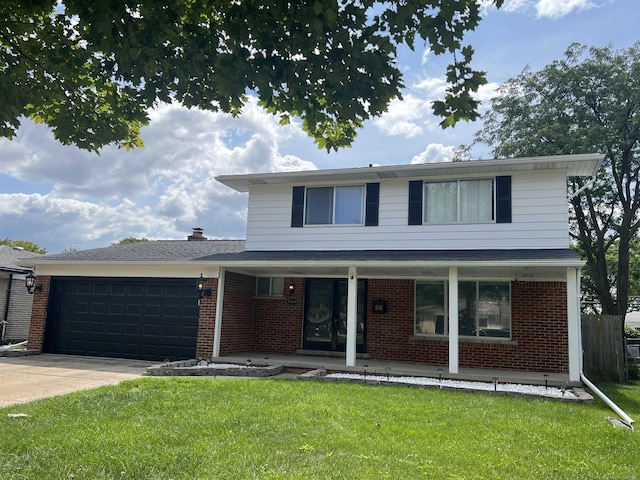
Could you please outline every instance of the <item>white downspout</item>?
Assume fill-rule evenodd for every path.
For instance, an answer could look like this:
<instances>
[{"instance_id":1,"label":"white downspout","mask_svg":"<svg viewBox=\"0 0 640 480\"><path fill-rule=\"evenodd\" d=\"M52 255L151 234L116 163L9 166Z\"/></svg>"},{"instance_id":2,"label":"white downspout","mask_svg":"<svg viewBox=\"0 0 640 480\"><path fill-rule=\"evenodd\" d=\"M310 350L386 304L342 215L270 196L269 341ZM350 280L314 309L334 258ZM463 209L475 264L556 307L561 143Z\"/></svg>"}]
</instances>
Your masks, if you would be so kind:
<instances>
[{"instance_id":1,"label":"white downspout","mask_svg":"<svg viewBox=\"0 0 640 480\"><path fill-rule=\"evenodd\" d=\"M602 392L590 381L586 377L582 371L580 373L580 378L583 383L599 397L621 418L623 422L633 429L634 420L630 417L618 406Z\"/></svg>"},{"instance_id":2,"label":"white downspout","mask_svg":"<svg viewBox=\"0 0 640 480\"><path fill-rule=\"evenodd\" d=\"M567 282L566 286L567 298L567 317L568 339L568 352L569 380L573 382L578 382L580 377L581 349L581 338L579 308L578 269L574 267L568 267L566 275Z\"/></svg>"},{"instance_id":3,"label":"white downspout","mask_svg":"<svg viewBox=\"0 0 640 480\"><path fill-rule=\"evenodd\" d=\"M225 273L225 269L221 267L219 271L216 302L215 323L214 329L213 350L213 357L220 357L221 333L222 315L224 295Z\"/></svg>"}]
</instances>

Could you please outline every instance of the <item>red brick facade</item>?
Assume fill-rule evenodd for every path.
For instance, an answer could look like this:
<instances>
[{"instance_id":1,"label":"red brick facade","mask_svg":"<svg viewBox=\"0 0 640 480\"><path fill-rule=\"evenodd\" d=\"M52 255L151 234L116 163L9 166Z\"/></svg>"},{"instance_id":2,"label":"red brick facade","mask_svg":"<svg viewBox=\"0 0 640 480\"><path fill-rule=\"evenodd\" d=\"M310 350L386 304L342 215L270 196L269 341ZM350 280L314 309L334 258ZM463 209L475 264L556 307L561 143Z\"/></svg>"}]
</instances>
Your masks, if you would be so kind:
<instances>
[{"instance_id":1,"label":"red brick facade","mask_svg":"<svg viewBox=\"0 0 640 480\"><path fill-rule=\"evenodd\" d=\"M461 340L459 348L459 367L540 371L563 373L568 372L567 312L566 305L566 284L561 282L512 282L512 341ZM284 297L255 297L255 277L227 274L222 328L221 355L251 352L292 355L302 347L303 303L304 279L285 279ZM448 362L448 339L425 338L414 335L414 280L369 279L368 284L366 350L371 359L422 363L446 366ZM203 301L198 342L198 354L204 356L211 355L216 295ZM372 304L375 299L387 300L387 313L373 313ZM297 304L287 304L289 282L294 284L295 292L292 297L301 301Z\"/></svg>"},{"instance_id":2,"label":"red brick facade","mask_svg":"<svg viewBox=\"0 0 640 480\"><path fill-rule=\"evenodd\" d=\"M512 308L511 341L461 340L459 346L459 367L540 371L559 373L568 373L568 334L566 301L567 295L566 284L562 282L511 282ZM268 354L293 355L303 344L304 296L304 278L285 278L283 297L259 297L255 295L256 282L255 277L226 272L221 343L221 356L250 352L260 352ZM414 280L370 279L368 283L366 345L366 352L371 359L422 363L446 367L448 363L448 339L414 336ZM209 279L207 287L212 289L212 296L202 298L196 349L196 358L206 358L212 356L218 279ZM28 345L30 349L42 350L51 277L38 276L38 283L44 289L35 293ZM376 299L386 300L387 313L374 313L372 305ZM294 295L289 295L290 282L294 285ZM300 302L288 302L290 298Z\"/></svg>"},{"instance_id":3,"label":"red brick facade","mask_svg":"<svg viewBox=\"0 0 640 480\"><path fill-rule=\"evenodd\" d=\"M37 276L37 285L42 285L42 290L34 292L31 321L29 331L27 348L33 350L42 351L44 340L44 334L47 315L48 303L51 279L49 276Z\"/></svg>"},{"instance_id":4,"label":"red brick facade","mask_svg":"<svg viewBox=\"0 0 640 480\"><path fill-rule=\"evenodd\" d=\"M256 351L273 354L294 355L296 351L301 348L302 340L304 284L302 279L285 278L283 297L256 297L255 302L256 334ZM289 295L289 284L294 284L294 293ZM289 298L299 301L299 303L290 304L286 303Z\"/></svg>"}]
</instances>

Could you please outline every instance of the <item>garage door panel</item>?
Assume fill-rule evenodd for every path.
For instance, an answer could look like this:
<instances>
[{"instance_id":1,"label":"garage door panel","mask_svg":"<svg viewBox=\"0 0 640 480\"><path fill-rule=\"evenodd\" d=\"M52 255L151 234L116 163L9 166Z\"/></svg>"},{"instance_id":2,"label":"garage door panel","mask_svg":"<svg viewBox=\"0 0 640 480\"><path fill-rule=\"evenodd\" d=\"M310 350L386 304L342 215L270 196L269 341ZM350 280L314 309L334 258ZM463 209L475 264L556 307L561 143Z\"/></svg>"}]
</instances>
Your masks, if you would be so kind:
<instances>
[{"instance_id":1,"label":"garage door panel","mask_svg":"<svg viewBox=\"0 0 640 480\"><path fill-rule=\"evenodd\" d=\"M87 302L77 302L77 301L72 304L71 312L75 314L85 314L89 313L89 303Z\"/></svg>"},{"instance_id":2,"label":"garage door panel","mask_svg":"<svg viewBox=\"0 0 640 480\"><path fill-rule=\"evenodd\" d=\"M93 315L98 314L102 315L106 313L107 309L107 307L106 303L102 303L94 302L95 303L91 303L90 308L91 312L89 312Z\"/></svg>"},{"instance_id":3,"label":"garage door panel","mask_svg":"<svg viewBox=\"0 0 640 480\"><path fill-rule=\"evenodd\" d=\"M106 326L106 332L109 334L113 334L118 336L119 337L122 335L123 331L123 326L121 323L117 323L109 321L107 321Z\"/></svg>"},{"instance_id":4,"label":"garage door panel","mask_svg":"<svg viewBox=\"0 0 640 480\"><path fill-rule=\"evenodd\" d=\"M53 278L51 292L57 292L55 318L48 325L47 337L51 336L51 352L62 353L157 360L194 358L198 319L197 296L194 280L181 280L61 278Z\"/></svg>"}]
</instances>

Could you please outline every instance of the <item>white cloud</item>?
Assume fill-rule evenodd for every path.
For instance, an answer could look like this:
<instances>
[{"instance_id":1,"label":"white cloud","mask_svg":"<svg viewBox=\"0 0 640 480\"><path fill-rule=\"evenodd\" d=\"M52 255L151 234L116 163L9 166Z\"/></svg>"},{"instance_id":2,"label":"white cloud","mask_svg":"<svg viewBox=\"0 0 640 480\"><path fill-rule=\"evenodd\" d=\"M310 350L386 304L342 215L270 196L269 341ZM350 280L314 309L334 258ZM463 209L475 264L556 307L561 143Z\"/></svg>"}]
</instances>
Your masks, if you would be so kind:
<instances>
[{"instance_id":1,"label":"white cloud","mask_svg":"<svg viewBox=\"0 0 640 480\"><path fill-rule=\"evenodd\" d=\"M21 235L12 238L21 238L34 241L42 247L48 248L50 254L69 247L80 248L88 248L94 246L105 246L124 237L131 236L153 238L174 238L178 233L173 220L160 218L147 206L137 207L129 199L124 199L115 206L102 205L96 202L89 202L66 198L58 198L51 194L0 194L0 215L2 219L3 227L7 231L19 231L22 225L33 225L35 232L29 238ZM41 237L35 231L43 232ZM62 238L64 243L55 241Z\"/></svg>"},{"instance_id":2,"label":"white cloud","mask_svg":"<svg viewBox=\"0 0 640 480\"><path fill-rule=\"evenodd\" d=\"M0 140L0 174L26 184L39 182L42 195L3 195L0 213L1 237L27 238L46 247L52 252L69 247L72 239L78 249L103 246L126 236L144 236L148 238L185 238L193 225L202 227L209 238L244 238L247 197L217 182L216 175L314 169L315 165L292 154L281 154L278 144L284 140L305 136L297 122L281 127L278 119L267 113L251 99L240 117L186 108L176 104L164 104L150 112L151 123L141 131L145 147L129 151L106 146L99 155L59 144L46 127L25 119L14 141ZM47 221L38 220L45 215Z\"/></svg>"},{"instance_id":3,"label":"white cloud","mask_svg":"<svg viewBox=\"0 0 640 480\"><path fill-rule=\"evenodd\" d=\"M582 10L594 7L594 3L588 0L567 0L563 1L551 0L539 0L536 6L536 9L538 17L542 17L559 18L568 14L575 10Z\"/></svg>"},{"instance_id":4,"label":"white cloud","mask_svg":"<svg viewBox=\"0 0 640 480\"><path fill-rule=\"evenodd\" d=\"M392 135L403 136L409 138L419 135L423 133L423 128L420 121L429 110L429 103L424 100L410 94L406 94L403 100L393 100L389 106L388 111L378 118L374 119L374 124L382 131L388 135Z\"/></svg>"},{"instance_id":5,"label":"white cloud","mask_svg":"<svg viewBox=\"0 0 640 480\"><path fill-rule=\"evenodd\" d=\"M440 144L429 144L423 152L413 157L411 164L435 163L440 162L448 162L452 161L455 153L455 147L451 146L447 146Z\"/></svg>"},{"instance_id":6,"label":"white cloud","mask_svg":"<svg viewBox=\"0 0 640 480\"><path fill-rule=\"evenodd\" d=\"M507 0L502 8L508 12L519 12L526 13L535 11L538 18L549 18L556 19L567 15L573 12L595 7L597 6L593 1L589 0Z\"/></svg>"},{"instance_id":7,"label":"white cloud","mask_svg":"<svg viewBox=\"0 0 640 480\"><path fill-rule=\"evenodd\" d=\"M446 93L446 89L448 85L444 77L427 77L412 85L413 89L422 91L426 97L432 100L439 99L444 97Z\"/></svg>"},{"instance_id":8,"label":"white cloud","mask_svg":"<svg viewBox=\"0 0 640 480\"><path fill-rule=\"evenodd\" d=\"M519 12L529 10L532 6L532 0L506 0L502 8L505 12Z\"/></svg>"},{"instance_id":9,"label":"white cloud","mask_svg":"<svg viewBox=\"0 0 640 480\"><path fill-rule=\"evenodd\" d=\"M430 56L432 52L430 48L426 48L423 52L421 58L421 65L423 65L423 66L427 63Z\"/></svg>"}]
</instances>

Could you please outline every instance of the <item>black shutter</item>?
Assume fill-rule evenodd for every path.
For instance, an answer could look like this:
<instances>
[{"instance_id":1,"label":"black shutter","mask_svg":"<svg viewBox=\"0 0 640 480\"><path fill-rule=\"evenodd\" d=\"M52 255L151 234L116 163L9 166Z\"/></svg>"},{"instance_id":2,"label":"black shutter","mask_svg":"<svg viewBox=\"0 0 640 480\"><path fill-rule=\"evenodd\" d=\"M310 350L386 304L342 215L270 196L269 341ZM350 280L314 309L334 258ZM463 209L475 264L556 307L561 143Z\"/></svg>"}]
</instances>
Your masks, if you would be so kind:
<instances>
[{"instance_id":1,"label":"black shutter","mask_svg":"<svg viewBox=\"0 0 640 480\"><path fill-rule=\"evenodd\" d=\"M367 183L366 186L365 215L365 226L378 226L379 216L379 195L380 183Z\"/></svg>"},{"instance_id":2,"label":"black shutter","mask_svg":"<svg viewBox=\"0 0 640 480\"><path fill-rule=\"evenodd\" d=\"M424 182L421 180L417 181L409 181L408 210L408 225L422 225L423 221L422 216Z\"/></svg>"},{"instance_id":3,"label":"black shutter","mask_svg":"<svg viewBox=\"0 0 640 480\"><path fill-rule=\"evenodd\" d=\"M496 223L512 223L512 199L511 176L496 176Z\"/></svg>"},{"instance_id":4,"label":"black shutter","mask_svg":"<svg viewBox=\"0 0 640 480\"><path fill-rule=\"evenodd\" d=\"M303 227L304 206L305 188L304 186L294 186L292 193L292 200L291 223L291 227Z\"/></svg>"}]
</instances>

